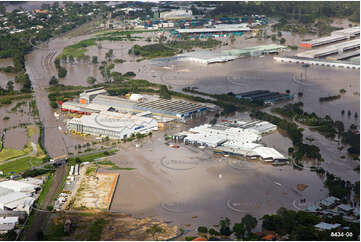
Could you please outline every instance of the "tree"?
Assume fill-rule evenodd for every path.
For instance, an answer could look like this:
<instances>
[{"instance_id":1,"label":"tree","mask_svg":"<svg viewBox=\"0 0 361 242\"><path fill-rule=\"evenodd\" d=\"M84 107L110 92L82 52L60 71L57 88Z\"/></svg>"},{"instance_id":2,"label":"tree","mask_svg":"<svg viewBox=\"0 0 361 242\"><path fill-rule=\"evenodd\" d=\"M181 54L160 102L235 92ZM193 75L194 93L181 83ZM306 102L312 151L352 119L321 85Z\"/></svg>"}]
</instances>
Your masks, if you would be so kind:
<instances>
[{"instance_id":1,"label":"tree","mask_svg":"<svg viewBox=\"0 0 361 242\"><path fill-rule=\"evenodd\" d=\"M65 68L61 67L60 67L58 71L58 77L60 78L64 78L67 74L67 70Z\"/></svg>"},{"instance_id":2,"label":"tree","mask_svg":"<svg viewBox=\"0 0 361 242\"><path fill-rule=\"evenodd\" d=\"M98 57L96 56L92 56L92 64L98 64Z\"/></svg>"},{"instance_id":3,"label":"tree","mask_svg":"<svg viewBox=\"0 0 361 242\"><path fill-rule=\"evenodd\" d=\"M162 85L160 88L160 98L166 99L170 100L168 99L171 99L171 95L169 93L168 89L166 85Z\"/></svg>"},{"instance_id":4,"label":"tree","mask_svg":"<svg viewBox=\"0 0 361 242\"><path fill-rule=\"evenodd\" d=\"M97 81L94 77L88 77L87 82L92 85L93 84Z\"/></svg>"},{"instance_id":5,"label":"tree","mask_svg":"<svg viewBox=\"0 0 361 242\"><path fill-rule=\"evenodd\" d=\"M248 233L250 233L252 229L256 227L257 223L257 219L254 217L248 214L246 215L242 218L242 223L244 224L245 228L246 229Z\"/></svg>"},{"instance_id":6,"label":"tree","mask_svg":"<svg viewBox=\"0 0 361 242\"><path fill-rule=\"evenodd\" d=\"M199 233L208 233L208 231L207 227L203 226L199 226L197 230Z\"/></svg>"},{"instance_id":7,"label":"tree","mask_svg":"<svg viewBox=\"0 0 361 242\"><path fill-rule=\"evenodd\" d=\"M280 44L285 44L286 41L285 38L281 38L280 40Z\"/></svg>"},{"instance_id":8,"label":"tree","mask_svg":"<svg viewBox=\"0 0 361 242\"><path fill-rule=\"evenodd\" d=\"M63 63L67 63L67 56L66 55L62 55L61 59Z\"/></svg>"},{"instance_id":9,"label":"tree","mask_svg":"<svg viewBox=\"0 0 361 242\"><path fill-rule=\"evenodd\" d=\"M343 89L341 89L338 91L342 94L346 93L346 90L342 88Z\"/></svg>"},{"instance_id":10,"label":"tree","mask_svg":"<svg viewBox=\"0 0 361 242\"><path fill-rule=\"evenodd\" d=\"M215 228L210 228L208 232L210 233L208 234L215 236L215 235L219 235L219 232L214 229Z\"/></svg>"},{"instance_id":11,"label":"tree","mask_svg":"<svg viewBox=\"0 0 361 242\"><path fill-rule=\"evenodd\" d=\"M220 234L227 236L231 235L232 233L231 229L230 228L230 219L226 217L227 218L225 218L221 220L220 220L219 224L220 228Z\"/></svg>"},{"instance_id":12,"label":"tree","mask_svg":"<svg viewBox=\"0 0 361 242\"><path fill-rule=\"evenodd\" d=\"M57 85L59 83L58 79L54 76L52 76L49 82L49 85Z\"/></svg>"},{"instance_id":13,"label":"tree","mask_svg":"<svg viewBox=\"0 0 361 242\"><path fill-rule=\"evenodd\" d=\"M0 4L0 14L5 15L6 11L6 10L5 6L1 3Z\"/></svg>"},{"instance_id":14,"label":"tree","mask_svg":"<svg viewBox=\"0 0 361 242\"><path fill-rule=\"evenodd\" d=\"M8 81L7 84L7 91L12 92L14 89L14 82L12 81Z\"/></svg>"},{"instance_id":15,"label":"tree","mask_svg":"<svg viewBox=\"0 0 361 242\"><path fill-rule=\"evenodd\" d=\"M234 223L233 230L233 231L237 239L238 240L242 240L244 238L245 228L244 224L242 223L236 223L235 225Z\"/></svg>"},{"instance_id":16,"label":"tree","mask_svg":"<svg viewBox=\"0 0 361 242\"><path fill-rule=\"evenodd\" d=\"M153 225L145 231L147 232L145 233L150 233L152 236L153 240L157 240L157 239L156 235L165 231L157 224L155 224Z\"/></svg>"},{"instance_id":17,"label":"tree","mask_svg":"<svg viewBox=\"0 0 361 242\"><path fill-rule=\"evenodd\" d=\"M75 60L74 59L74 58L71 54L68 59L69 59L69 63L72 64L73 64Z\"/></svg>"},{"instance_id":18,"label":"tree","mask_svg":"<svg viewBox=\"0 0 361 242\"><path fill-rule=\"evenodd\" d=\"M334 125L336 129L337 129L339 134L342 134L344 131L344 123L342 121L338 121L338 120L334 122Z\"/></svg>"}]
</instances>

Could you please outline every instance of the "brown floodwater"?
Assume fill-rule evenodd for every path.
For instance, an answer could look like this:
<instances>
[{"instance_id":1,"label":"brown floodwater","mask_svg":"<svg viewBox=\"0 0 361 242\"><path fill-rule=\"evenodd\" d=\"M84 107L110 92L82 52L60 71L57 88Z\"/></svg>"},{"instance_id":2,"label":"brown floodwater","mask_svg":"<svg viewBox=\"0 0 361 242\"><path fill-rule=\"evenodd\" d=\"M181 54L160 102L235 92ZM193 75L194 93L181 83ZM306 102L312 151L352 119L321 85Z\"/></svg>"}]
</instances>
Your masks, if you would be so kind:
<instances>
[{"instance_id":1,"label":"brown floodwater","mask_svg":"<svg viewBox=\"0 0 361 242\"><path fill-rule=\"evenodd\" d=\"M26 128L14 128L16 129L11 129L6 132L4 139L4 147L9 148L23 150L27 144L27 132Z\"/></svg>"},{"instance_id":2,"label":"brown floodwater","mask_svg":"<svg viewBox=\"0 0 361 242\"><path fill-rule=\"evenodd\" d=\"M120 211L130 213L138 217L147 216L154 216L182 225L191 224L192 229L202 225L212 225L217 223L221 217L227 216L233 221L237 221L241 217L248 213L260 218L266 213L272 213L281 207L296 209L299 200L303 198L307 199L308 204L327 196L327 190L323 186L322 180L314 173L307 170L295 170L291 166L275 167L259 162L234 159L227 157L217 156L209 150L201 150L192 146L181 145L179 149L171 148L165 144L162 132L157 132L152 138L140 142L142 147L136 148L134 144L127 146L110 159L122 167L132 167L137 169L132 171L121 171L118 185L111 208L113 212ZM305 191L301 192L296 189L297 184L305 184L309 186ZM273 136L279 136L276 132Z\"/></svg>"},{"instance_id":3,"label":"brown floodwater","mask_svg":"<svg viewBox=\"0 0 361 242\"><path fill-rule=\"evenodd\" d=\"M122 144L118 153L110 158L121 167L135 167L134 171L122 170L111 210L125 212L138 216L156 216L179 225L191 224L192 228L202 225L212 225L218 222L220 218L226 216L237 222L246 212L261 218L266 213L274 212L281 206L292 209L302 206L297 202L303 198L307 198L307 204L326 197L328 192L320 178L308 169L296 170L290 166L276 167L260 163L215 156L211 151L183 145L177 150L166 145L163 136L165 132L155 132L153 137L143 139L139 148L133 143ZM144 40L136 42L117 42L103 41L101 50L94 46L88 48L87 56L97 55L99 62L103 60L106 52L110 49L114 49L115 58L126 59L124 64L115 64L115 71L124 72L131 71L136 73L138 78L168 85L178 91L187 86L197 86L200 91L214 93L240 92L258 89L266 89L283 92L289 89L293 95L303 91L304 110L323 116L327 114L336 120L342 120L348 126L359 121L341 116L341 109L359 111L359 96L352 94L360 89L359 71L318 67L307 67L307 81L298 81L305 71L301 66L292 64L280 64L273 61L272 56L245 58L222 64L200 65L193 63L180 63L169 61L145 60L137 63L134 57L128 55L128 50L135 44L145 44ZM41 119L45 126L45 145L51 156L61 155L73 150L74 145L87 142L84 138L64 134L64 123L54 117L54 111L50 108L46 90L51 76L57 74L53 62L63 48L92 36L83 36L71 39L63 38L52 39L49 44L35 50L26 57L26 66L34 87ZM357 164L348 158L341 161L337 145L316 133L306 129L304 135L313 137L326 161L321 165L326 169L345 179L353 181L359 180L358 173L352 170ZM71 66L67 64L68 76L60 82L69 85L88 85L85 80L90 76L96 77L99 82L103 81L99 73L98 66L78 63ZM291 144L290 140L277 132L263 139L266 144L277 149L285 155ZM231 45L223 46L221 49L251 46L272 42L269 40L247 39L243 36ZM317 101L320 96L336 95L342 87L347 91L339 100L321 104ZM297 183L310 185L305 191L301 192L296 189ZM309 36L298 36L286 41L297 42ZM237 114L238 118L247 114Z\"/></svg>"}]
</instances>

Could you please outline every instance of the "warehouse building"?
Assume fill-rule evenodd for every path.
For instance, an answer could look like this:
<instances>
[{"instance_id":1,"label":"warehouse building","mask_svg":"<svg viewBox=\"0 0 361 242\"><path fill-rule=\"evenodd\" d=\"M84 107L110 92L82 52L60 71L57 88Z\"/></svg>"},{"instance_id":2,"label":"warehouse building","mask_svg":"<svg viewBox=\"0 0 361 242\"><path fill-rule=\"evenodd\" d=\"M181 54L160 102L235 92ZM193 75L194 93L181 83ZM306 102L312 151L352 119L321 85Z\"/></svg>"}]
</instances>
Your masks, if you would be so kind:
<instances>
[{"instance_id":1,"label":"warehouse building","mask_svg":"<svg viewBox=\"0 0 361 242\"><path fill-rule=\"evenodd\" d=\"M236 156L242 156L251 159L259 159L268 162L273 162L273 164L284 164L289 161L283 155L273 148L265 147L259 143L262 137L261 134L266 134L275 130L274 125L263 121L236 121L228 122L225 121L220 124L214 125L206 124L192 128L187 132L183 132L173 137L178 141L183 140L185 144L189 144L212 147L216 153L226 154Z\"/></svg>"},{"instance_id":2,"label":"warehouse building","mask_svg":"<svg viewBox=\"0 0 361 242\"><path fill-rule=\"evenodd\" d=\"M358 39L354 39L356 40L352 40L324 47L313 50L311 50L303 52L296 54L297 57L316 58L318 58L337 53L340 54L348 50L358 48L360 47L360 40Z\"/></svg>"},{"instance_id":3,"label":"warehouse building","mask_svg":"<svg viewBox=\"0 0 361 242\"><path fill-rule=\"evenodd\" d=\"M96 113L111 111L125 112L138 113L151 112L152 115L159 116L166 120L173 119L178 119L184 121L188 119L198 117L204 113L209 108L205 105L197 104L180 100L170 100L162 99L158 97L149 95L131 94L127 96L129 98L120 98L120 97L104 95L104 89L93 89L90 91L84 91L80 99L85 100L78 103L76 102L68 101L60 104L61 106L61 111L66 112L89 115Z\"/></svg>"},{"instance_id":4,"label":"warehouse building","mask_svg":"<svg viewBox=\"0 0 361 242\"><path fill-rule=\"evenodd\" d=\"M153 101L141 103L137 103L134 107L135 109L145 111L149 111L156 115L172 117L182 120L185 120L191 118L195 118L201 116L208 108L205 106L200 104L196 104L180 100L174 100L158 99Z\"/></svg>"},{"instance_id":5,"label":"warehouse building","mask_svg":"<svg viewBox=\"0 0 361 242\"><path fill-rule=\"evenodd\" d=\"M13 211L23 211L29 214L32 206L35 200L35 193L41 189L42 180L33 178L23 179L18 181L10 180L0 182L0 210Z\"/></svg>"},{"instance_id":6,"label":"warehouse building","mask_svg":"<svg viewBox=\"0 0 361 242\"><path fill-rule=\"evenodd\" d=\"M246 155L248 157L252 159L257 158L267 162L282 162L289 161L283 155L273 148L269 147L257 147L254 149Z\"/></svg>"},{"instance_id":7,"label":"warehouse building","mask_svg":"<svg viewBox=\"0 0 361 242\"><path fill-rule=\"evenodd\" d=\"M351 69L360 69L360 66L359 61L357 64L352 62L340 61L336 61L321 59L317 59L301 57L293 56L286 56L280 57L282 56L277 56L273 58L274 60L280 63L293 63L305 65L304 64L319 66L333 67Z\"/></svg>"},{"instance_id":8,"label":"warehouse building","mask_svg":"<svg viewBox=\"0 0 361 242\"><path fill-rule=\"evenodd\" d=\"M176 29L173 34L174 36L178 37L178 38L187 36L188 37L210 38L211 37L227 37L231 35L240 36L245 32L249 32L252 30L244 24L223 24L221 25L216 25L210 28L202 28L180 29Z\"/></svg>"},{"instance_id":9,"label":"warehouse building","mask_svg":"<svg viewBox=\"0 0 361 242\"><path fill-rule=\"evenodd\" d=\"M122 113L103 111L99 113L94 113L90 115L84 115L79 118L74 118L67 121L67 128L70 133L83 134L88 134L96 136L113 138L116 139L126 139L138 133L143 134L147 134L153 131L158 130L158 123L155 119L141 116L137 115L133 115L129 113Z\"/></svg>"},{"instance_id":10,"label":"warehouse building","mask_svg":"<svg viewBox=\"0 0 361 242\"><path fill-rule=\"evenodd\" d=\"M334 43L340 41L349 39L356 36L360 34L360 27L359 26L335 31L331 32L331 36L324 37L303 42L299 44L300 47L307 48L311 48L323 45Z\"/></svg>"},{"instance_id":11,"label":"warehouse building","mask_svg":"<svg viewBox=\"0 0 361 242\"><path fill-rule=\"evenodd\" d=\"M329 44L343 40L346 40L347 38L346 36L342 35L336 35L332 36L329 36L312 40L310 41L303 42L299 44L300 47L307 48L311 48L327 44Z\"/></svg>"},{"instance_id":12,"label":"warehouse building","mask_svg":"<svg viewBox=\"0 0 361 242\"><path fill-rule=\"evenodd\" d=\"M234 56L221 53L218 53L210 51L193 51L195 52L190 52L177 55L176 59L180 61L189 61L198 63L203 64L222 63L234 60L239 58L238 56Z\"/></svg>"},{"instance_id":13,"label":"warehouse building","mask_svg":"<svg viewBox=\"0 0 361 242\"><path fill-rule=\"evenodd\" d=\"M285 101L293 99L293 96L288 94L276 92L272 92L267 90L254 90L256 91L252 91L241 93L235 94L236 98L240 99L244 99L252 101L262 101L266 104L272 104L270 105L283 101Z\"/></svg>"},{"instance_id":14,"label":"warehouse building","mask_svg":"<svg viewBox=\"0 0 361 242\"><path fill-rule=\"evenodd\" d=\"M85 91L81 93L80 92L80 97L79 102L83 104L87 104L91 102L97 95L106 94L106 90L102 88L97 88L93 89L90 89Z\"/></svg>"},{"instance_id":15,"label":"warehouse building","mask_svg":"<svg viewBox=\"0 0 361 242\"><path fill-rule=\"evenodd\" d=\"M330 34L333 35L344 35L348 37L349 38L354 37L358 35L360 35L360 26L356 26L354 27L348 28L340 30L334 31Z\"/></svg>"},{"instance_id":16,"label":"warehouse building","mask_svg":"<svg viewBox=\"0 0 361 242\"><path fill-rule=\"evenodd\" d=\"M11 230L13 230L15 227L19 222L19 217L15 216L9 216L5 217L0 217L0 234L4 234Z\"/></svg>"},{"instance_id":17,"label":"warehouse building","mask_svg":"<svg viewBox=\"0 0 361 242\"><path fill-rule=\"evenodd\" d=\"M223 50L222 53L227 55L243 57L252 56L258 56L277 53L284 51L288 48L287 46L272 44L268 44L270 45L262 45L244 48L239 49Z\"/></svg>"},{"instance_id":18,"label":"warehouse building","mask_svg":"<svg viewBox=\"0 0 361 242\"><path fill-rule=\"evenodd\" d=\"M33 192L41 186L37 185L34 185L32 184L19 181L12 180L8 180L6 181L0 182L0 187L3 188L12 190L18 192Z\"/></svg>"},{"instance_id":19,"label":"warehouse building","mask_svg":"<svg viewBox=\"0 0 361 242\"><path fill-rule=\"evenodd\" d=\"M235 127L245 129L254 130L260 134L263 135L271 133L277 130L277 126L271 123L264 121L257 120L253 121L248 121L230 120L222 120L222 125L229 127Z\"/></svg>"}]
</instances>

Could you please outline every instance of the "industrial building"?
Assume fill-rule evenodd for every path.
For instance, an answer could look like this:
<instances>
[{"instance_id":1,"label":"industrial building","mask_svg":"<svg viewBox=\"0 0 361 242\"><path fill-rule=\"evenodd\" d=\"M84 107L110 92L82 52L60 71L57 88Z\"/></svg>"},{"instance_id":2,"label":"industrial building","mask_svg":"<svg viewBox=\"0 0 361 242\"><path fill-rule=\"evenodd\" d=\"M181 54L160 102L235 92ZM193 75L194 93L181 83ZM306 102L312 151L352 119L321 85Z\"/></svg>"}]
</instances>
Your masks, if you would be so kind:
<instances>
[{"instance_id":1,"label":"industrial building","mask_svg":"<svg viewBox=\"0 0 361 242\"><path fill-rule=\"evenodd\" d=\"M323 222L319 223L313 226L318 230L322 231L329 230L333 230L338 228L341 227L341 224L331 224Z\"/></svg>"},{"instance_id":2,"label":"industrial building","mask_svg":"<svg viewBox=\"0 0 361 242\"><path fill-rule=\"evenodd\" d=\"M276 56L272 58L277 62L302 64L302 65L306 64L311 65L321 66L332 67L344 68L349 69L360 69L360 63L356 64L351 62L331 61L332 60L318 59L301 57L293 56Z\"/></svg>"},{"instance_id":3,"label":"industrial building","mask_svg":"<svg viewBox=\"0 0 361 242\"><path fill-rule=\"evenodd\" d=\"M348 37L349 38L354 37L358 35L360 35L360 26L356 26L354 27L348 28L340 30L334 31L330 34L333 35L344 35Z\"/></svg>"},{"instance_id":4,"label":"industrial building","mask_svg":"<svg viewBox=\"0 0 361 242\"><path fill-rule=\"evenodd\" d=\"M358 49L354 51L348 51L344 53L334 56L327 57L327 59L332 60L337 60L335 61L342 60L346 60L352 57L359 56L360 56L360 50Z\"/></svg>"},{"instance_id":5,"label":"industrial building","mask_svg":"<svg viewBox=\"0 0 361 242\"><path fill-rule=\"evenodd\" d=\"M297 57L316 58L322 57L333 54L338 53L340 54L348 50L361 47L360 46L360 40L358 39L354 39L356 40L352 40L324 47L313 50L303 52L296 54Z\"/></svg>"},{"instance_id":6,"label":"industrial building","mask_svg":"<svg viewBox=\"0 0 361 242\"><path fill-rule=\"evenodd\" d=\"M271 133L277 130L277 126L271 123L264 121L254 120L256 121L249 121L229 120L222 120L222 125L230 127L235 127L245 129L254 130L260 134L263 135L270 133Z\"/></svg>"},{"instance_id":7,"label":"industrial building","mask_svg":"<svg viewBox=\"0 0 361 242\"><path fill-rule=\"evenodd\" d=\"M211 27L207 28L198 28L180 29L176 29L173 33L173 35L179 38L187 36L188 37L210 38L211 37L227 37L231 34L236 36L240 36L241 35L245 32L249 32L252 30L246 25L248 24L226 24L222 25L215 25Z\"/></svg>"},{"instance_id":8,"label":"industrial building","mask_svg":"<svg viewBox=\"0 0 361 242\"><path fill-rule=\"evenodd\" d=\"M0 234L4 234L11 230L13 230L15 227L19 222L19 217L17 216L9 216L5 217L0 217Z\"/></svg>"},{"instance_id":9,"label":"industrial building","mask_svg":"<svg viewBox=\"0 0 361 242\"><path fill-rule=\"evenodd\" d=\"M169 100L161 99L157 97L148 95L133 94L129 95L129 99L104 95L104 90L96 90L91 92L84 92L82 97L85 101L82 103L68 101L68 102L61 103L61 111L89 115L102 112L113 111L137 113L141 113L148 112L156 116L161 116L164 120L177 119L184 121L190 118L197 117L208 110L207 106L179 100Z\"/></svg>"},{"instance_id":10,"label":"industrial building","mask_svg":"<svg viewBox=\"0 0 361 242\"><path fill-rule=\"evenodd\" d=\"M191 52L180 54L176 56L177 60L182 61L189 61L204 64L221 63L231 61L239 58L238 56L234 56L221 53L217 53L210 51L193 51L195 52Z\"/></svg>"},{"instance_id":11,"label":"industrial building","mask_svg":"<svg viewBox=\"0 0 361 242\"><path fill-rule=\"evenodd\" d=\"M88 134L96 136L107 137L117 139L126 139L138 133L143 134L147 134L153 131L158 130L158 123L155 119L141 116L137 115L133 115L129 113L122 113L103 111L99 113L93 113L90 115L84 115L79 118L75 118L68 120L66 125L69 132L71 133Z\"/></svg>"},{"instance_id":12,"label":"industrial building","mask_svg":"<svg viewBox=\"0 0 361 242\"><path fill-rule=\"evenodd\" d=\"M9 180L0 182L0 210L15 211L23 211L29 214L32 206L35 200L35 195L36 191L41 189L42 180L31 178L33 179L24 179L19 181Z\"/></svg>"},{"instance_id":13,"label":"industrial building","mask_svg":"<svg viewBox=\"0 0 361 242\"><path fill-rule=\"evenodd\" d=\"M244 99L252 101L262 101L266 104L273 104L279 102L293 99L293 96L292 96L288 94L276 92L271 92L267 90L254 90L256 91L252 91L241 93L235 94L236 98L240 99Z\"/></svg>"},{"instance_id":14,"label":"industrial building","mask_svg":"<svg viewBox=\"0 0 361 242\"><path fill-rule=\"evenodd\" d=\"M87 104L91 102L96 96L102 94L106 94L106 90L102 88L96 88L94 89L90 89L85 91L81 93L80 92L80 97L79 102L82 104Z\"/></svg>"},{"instance_id":15,"label":"industrial building","mask_svg":"<svg viewBox=\"0 0 361 242\"><path fill-rule=\"evenodd\" d=\"M223 50L222 53L227 55L236 56L259 56L269 54L282 52L288 48L287 46L272 44L268 44L270 45L262 45L244 48L239 49Z\"/></svg>"},{"instance_id":16,"label":"industrial building","mask_svg":"<svg viewBox=\"0 0 361 242\"><path fill-rule=\"evenodd\" d=\"M206 106L200 104L196 104L180 100L173 100L159 99L154 101L139 103L135 104L135 109L145 111L149 111L156 115L163 115L171 117L176 117L177 119L186 120L186 119L200 116L203 112L207 110Z\"/></svg>"},{"instance_id":17,"label":"industrial building","mask_svg":"<svg viewBox=\"0 0 361 242\"><path fill-rule=\"evenodd\" d=\"M323 45L334 43L340 41L349 39L356 36L360 34L360 27L359 26L335 31L331 32L331 36L324 37L300 43L299 46L305 48L311 48Z\"/></svg>"},{"instance_id":18,"label":"industrial building","mask_svg":"<svg viewBox=\"0 0 361 242\"><path fill-rule=\"evenodd\" d=\"M272 148L263 146L260 142L262 138L262 134L267 134L276 130L277 126L264 121L256 121L222 120L222 123L215 125L206 124L192 128L187 132L183 132L173 136L174 139L179 141L183 140L185 144L190 144L209 147L213 148L216 153L226 154L236 156L241 156L250 159L259 159L268 162L273 162L273 164L284 164L289 160L276 150Z\"/></svg>"},{"instance_id":19,"label":"industrial building","mask_svg":"<svg viewBox=\"0 0 361 242\"><path fill-rule=\"evenodd\" d=\"M259 56L267 54L278 53L287 49L287 46L277 45L272 44L270 45L263 45L245 48L239 49L224 50L220 52L208 51L197 51L179 54L174 58L178 61L190 61L203 64L222 63L234 60L240 58L240 57Z\"/></svg>"},{"instance_id":20,"label":"industrial building","mask_svg":"<svg viewBox=\"0 0 361 242\"><path fill-rule=\"evenodd\" d=\"M346 36L340 35L335 35L333 36L329 36L320 38L305 42L300 43L299 46L305 48L311 48L327 44L329 44L343 40L346 40L347 38Z\"/></svg>"}]
</instances>

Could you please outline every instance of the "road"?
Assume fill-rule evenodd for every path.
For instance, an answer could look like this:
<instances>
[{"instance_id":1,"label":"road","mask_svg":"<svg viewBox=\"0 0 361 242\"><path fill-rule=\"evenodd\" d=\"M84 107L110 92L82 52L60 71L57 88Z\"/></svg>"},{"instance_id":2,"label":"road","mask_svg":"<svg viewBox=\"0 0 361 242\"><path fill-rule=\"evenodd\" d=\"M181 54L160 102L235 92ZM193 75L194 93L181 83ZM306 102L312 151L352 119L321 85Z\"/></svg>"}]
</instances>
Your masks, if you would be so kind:
<instances>
[{"instance_id":1,"label":"road","mask_svg":"<svg viewBox=\"0 0 361 242\"><path fill-rule=\"evenodd\" d=\"M48 220L51 213L47 212L42 212L34 209L33 214L34 212L34 217L32 223L29 228L25 233L24 240L29 241L34 241L39 240L38 235L38 233L44 229ZM63 165L56 170L54 177L52 181L52 184L43 201L39 208L43 210L46 210L48 206L52 205L53 200L57 192L60 188L64 178L66 171L66 167L67 166Z\"/></svg>"}]
</instances>

